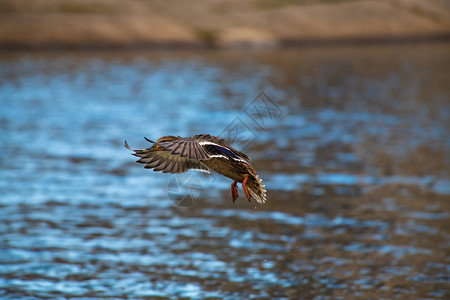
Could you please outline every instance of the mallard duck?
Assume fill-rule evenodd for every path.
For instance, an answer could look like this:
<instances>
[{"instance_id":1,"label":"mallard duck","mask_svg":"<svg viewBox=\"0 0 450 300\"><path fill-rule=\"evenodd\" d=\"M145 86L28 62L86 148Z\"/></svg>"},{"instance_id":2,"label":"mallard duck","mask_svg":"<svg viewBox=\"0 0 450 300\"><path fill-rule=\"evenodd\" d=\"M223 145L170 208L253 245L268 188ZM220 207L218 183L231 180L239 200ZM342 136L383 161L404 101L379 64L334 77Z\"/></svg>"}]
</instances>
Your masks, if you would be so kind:
<instances>
[{"instance_id":1,"label":"mallard duck","mask_svg":"<svg viewBox=\"0 0 450 300\"><path fill-rule=\"evenodd\" d=\"M130 150L134 151L133 155L141 158L136 162L145 164L145 168L151 169L165 173L183 173L189 170L197 170L207 172L214 171L233 180L231 187L231 196L233 203L239 197L237 189L237 182L241 183L246 197L250 203L251 196L258 202L262 204L266 201L266 193L265 186L250 163L250 158L244 153L237 150L225 143L224 139L218 137L205 134L202 134L191 137L184 138L177 136L165 136L160 138L155 142L145 138L149 142L154 145L146 149L134 150L125 142L125 147Z\"/></svg>"}]
</instances>

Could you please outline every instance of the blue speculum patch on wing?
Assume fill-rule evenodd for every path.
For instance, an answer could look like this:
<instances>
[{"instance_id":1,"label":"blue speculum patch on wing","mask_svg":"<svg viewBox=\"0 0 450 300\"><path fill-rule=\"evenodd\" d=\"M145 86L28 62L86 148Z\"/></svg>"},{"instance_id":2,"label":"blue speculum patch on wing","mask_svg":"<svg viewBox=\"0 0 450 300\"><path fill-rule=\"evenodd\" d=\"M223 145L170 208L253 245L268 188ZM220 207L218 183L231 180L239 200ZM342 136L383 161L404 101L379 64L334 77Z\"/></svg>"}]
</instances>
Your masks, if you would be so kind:
<instances>
[{"instance_id":1,"label":"blue speculum patch on wing","mask_svg":"<svg viewBox=\"0 0 450 300\"><path fill-rule=\"evenodd\" d=\"M207 151L213 154L222 154L227 156L232 157L237 159L239 157L231 151L226 148L216 145L206 145L206 149L209 150Z\"/></svg>"}]
</instances>

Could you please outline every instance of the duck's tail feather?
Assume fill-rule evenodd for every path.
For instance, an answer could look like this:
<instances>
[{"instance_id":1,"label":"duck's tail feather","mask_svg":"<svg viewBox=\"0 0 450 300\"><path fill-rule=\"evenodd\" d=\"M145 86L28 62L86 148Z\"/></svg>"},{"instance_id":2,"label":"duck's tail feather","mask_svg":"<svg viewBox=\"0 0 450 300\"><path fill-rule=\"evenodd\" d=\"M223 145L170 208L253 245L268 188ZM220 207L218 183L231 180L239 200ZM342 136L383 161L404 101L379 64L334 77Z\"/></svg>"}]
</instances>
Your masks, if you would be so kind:
<instances>
[{"instance_id":1,"label":"duck's tail feather","mask_svg":"<svg viewBox=\"0 0 450 300\"><path fill-rule=\"evenodd\" d=\"M257 174L250 176L246 184L249 191L252 197L255 198L257 202L262 204L265 203L266 199L266 191L265 186L262 182L262 181Z\"/></svg>"}]
</instances>

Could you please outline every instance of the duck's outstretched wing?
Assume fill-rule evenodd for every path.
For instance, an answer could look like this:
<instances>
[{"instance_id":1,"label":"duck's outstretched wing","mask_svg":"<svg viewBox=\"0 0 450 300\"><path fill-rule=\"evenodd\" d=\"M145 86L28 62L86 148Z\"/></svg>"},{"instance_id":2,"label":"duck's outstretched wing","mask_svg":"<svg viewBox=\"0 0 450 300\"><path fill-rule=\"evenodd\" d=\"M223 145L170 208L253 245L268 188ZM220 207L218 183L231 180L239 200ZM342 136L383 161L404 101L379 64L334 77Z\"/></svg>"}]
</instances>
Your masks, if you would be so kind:
<instances>
[{"instance_id":1,"label":"duck's outstretched wing","mask_svg":"<svg viewBox=\"0 0 450 300\"><path fill-rule=\"evenodd\" d=\"M228 160L240 161L245 163L249 163L249 157L245 154L236 150L230 146L225 144L222 139L208 135L197 135L193 137L176 139L168 141L158 142L155 144L159 147L171 152L174 155L178 155L192 159L201 161L213 158L222 158Z\"/></svg>"},{"instance_id":2,"label":"duck's outstretched wing","mask_svg":"<svg viewBox=\"0 0 450 300\"><path fill-rule=\"evenodd\" d=\"M134 151L133 155L141 158L136 162L145 164L145 168L152 169L155 171L161 171L164 173L183 173L189 170L195 170L210 173L210 169L199 160L209 156L195 145L195 141L184 141L188 139L180 139L178 140L155 143L152 147L145 149L134 149L130 148L125 140L125 147L130 150Z\"/></svg>"},{"instance_id":3,"label":"duck's outstretched wing","mask_svg":"<svg viewBox=\"0 0 450 300\"><path fill-rule=\"evenodd\" d=\"M172 155L176 155L193 160L204 160L210 158L210 156L205 149L201 143L196 139L192 137L184 138L169 141L157 142L157 146L162 149L166 151L170 151Z\"/></svg>"}]
</instances>

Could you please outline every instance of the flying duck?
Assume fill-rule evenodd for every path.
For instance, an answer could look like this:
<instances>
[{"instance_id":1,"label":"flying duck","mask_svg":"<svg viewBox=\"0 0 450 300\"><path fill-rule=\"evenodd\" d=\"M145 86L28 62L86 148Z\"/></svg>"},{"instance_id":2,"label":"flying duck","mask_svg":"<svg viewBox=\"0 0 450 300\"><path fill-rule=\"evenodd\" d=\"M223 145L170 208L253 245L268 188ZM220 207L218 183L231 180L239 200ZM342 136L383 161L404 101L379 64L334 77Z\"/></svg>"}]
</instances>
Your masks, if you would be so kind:
<instances>
[{"instance_id":1,"label":"flying duck","mask_svg":"<svg viewBox=\"0 0 450 300\"><path fill-rule=\"evenodd\" d=\"M212 170L233 180L231 187L231 196L233 203L239 196L237 190L237 182L241 183L246 197L250 203L251 196L258 202L262 204L266 201L266 193L265 186L250 163L250 158L244 153L237 150L225 143L224 139L206 134L202 134L191 137L183 138L179 136L165 136L160 138L155 142L145 138L149 142L154 145L146 149L133 149L128 145L126 141L124 146L128 149L134 151L133 155L141 158L136 162L145 164L145 168L172 174L179 173L183 173L189 170L194 170L203 171L208 173Z\"/></svg>"}]
</instances>

